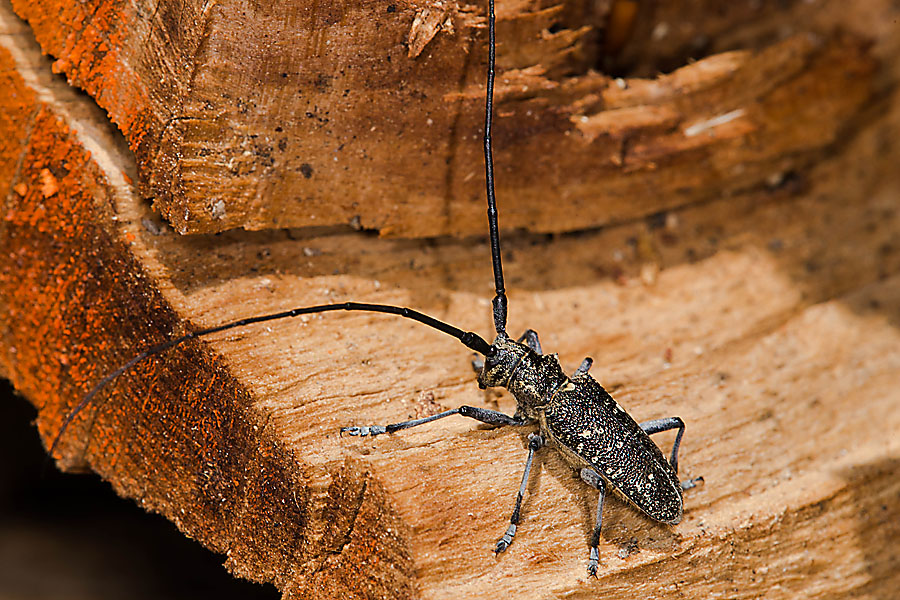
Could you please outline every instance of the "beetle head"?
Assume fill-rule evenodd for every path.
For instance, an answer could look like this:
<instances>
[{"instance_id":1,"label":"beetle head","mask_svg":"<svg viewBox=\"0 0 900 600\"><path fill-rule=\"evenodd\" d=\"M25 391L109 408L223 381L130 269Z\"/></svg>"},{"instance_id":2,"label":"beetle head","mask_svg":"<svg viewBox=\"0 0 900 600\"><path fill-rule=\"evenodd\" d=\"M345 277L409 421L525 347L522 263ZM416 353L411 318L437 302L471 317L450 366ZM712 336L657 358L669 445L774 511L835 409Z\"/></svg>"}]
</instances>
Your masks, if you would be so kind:
<instances>
[{"instance_id":1,"label":"beetle head","mask_svg":"<svg viewBox=\"0 0 900 600\"><path fill-rule=\"evenodd\" d=\"M478 377L479 388L494 387L505 387L509 381L519 362L528 352L528 347L511 339L504 333L500 333L491 344L491 350L485 357L483 369Z\"/></svg>"}]
</instances>

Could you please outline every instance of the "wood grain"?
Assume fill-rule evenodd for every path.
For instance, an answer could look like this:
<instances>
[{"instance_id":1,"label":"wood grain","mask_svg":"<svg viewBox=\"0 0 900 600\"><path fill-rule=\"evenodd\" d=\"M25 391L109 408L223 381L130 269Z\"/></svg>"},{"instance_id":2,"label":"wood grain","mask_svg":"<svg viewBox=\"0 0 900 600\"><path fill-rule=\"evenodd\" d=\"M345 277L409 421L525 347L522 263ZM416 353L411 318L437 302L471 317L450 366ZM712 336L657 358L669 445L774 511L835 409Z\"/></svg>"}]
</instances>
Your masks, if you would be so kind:
<instances>
[{"instance_id":1,"label":"wood grain","mask_svg":"<svg viewBox=\"0 0 900 600\"><path fill-rule=\"evenodd\" d=\"M279 3L277 10L251 2L58 2L14 0L15 10L32 24L44 51L56 58L54 68L91 95L119 127L136 156L142 193L179 233L349 224L376 230L383 236L481 235L484 225L480 138L483 118L486 47L484 6L416 1L389 3L354 1L337 6L306 0ZM665 4L638 18L639 23L669 23L670 34L658 46L684 62L667 66L668 75L615 79L592 69L610 57L599 40L616 26L606 22L605 3L499 2L495 148L503 227L540 233L581 230L631 219L759 186L785 173L803 170L833 142L869 93L870 64L861 38L833 35L834 22L802 29L793 24L818 19L816 7L717 10L694 2L679 21ZM729 29L721 54L710 55L711 46L686 55L677 40L713 35ZM623 48L621 60L646 66L652 59Z\"/></svg>"},{"instance_id":2,"label":"wood grain","mask_svg":"<svg viewBox=\"0 0 900 600\"><path fill-rule=\"evenodd\" d=\"M329 315L234 331L174 350L122 377L64 438L57 459L62 468L95 470L123 494L172 520L188 535L224 555L228 568L241 577L273 582L290 598L620 597L625 598L888 598L899 585L900 401L900 175L897 10L886 2L846 19L849 29L874 36L875 95L816 164L770 185L609 227L563 235L504 234L512 332L531 326L571 370L590 354L595 375L638 420L679 414L688 424L681 460L684 476L704 475L706 484L685 497L685 520L674 528L653 523L618 501L608 503L597 581L584 574L595 497L557 455L543 453L530 483L517 540L503 556L492 556L493 541L504 531L525 456L525 431L485 428L459 419L374 440L342 439L336 433L342 425L391 422L463 404L513 410L509 395L477 390L466 350L434 331L381 315ZM389 240L341 226L180 237L136 193L137 167L101 111L52 75L24 25L3 9L0 61L0 185L5 203L0 228L0 371L39 409L38 428L48 443L67 412L94 381L149 345L185 331L267 311L349 299L410 306L484 335L490 332L488 248L480 239Z\"/></svg>"}]
</instances>

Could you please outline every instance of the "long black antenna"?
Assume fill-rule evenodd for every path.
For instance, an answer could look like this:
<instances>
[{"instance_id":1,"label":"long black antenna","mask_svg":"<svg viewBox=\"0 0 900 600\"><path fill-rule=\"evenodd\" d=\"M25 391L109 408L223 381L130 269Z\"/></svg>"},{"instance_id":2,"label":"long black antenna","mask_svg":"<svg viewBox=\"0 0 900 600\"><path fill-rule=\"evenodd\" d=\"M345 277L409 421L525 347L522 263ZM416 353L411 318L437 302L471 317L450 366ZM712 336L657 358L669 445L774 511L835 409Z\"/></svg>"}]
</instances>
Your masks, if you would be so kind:
<instances>
[{"instance_id":1,"label":"long black antenna","mask_svg":"<svg viewBox=\"0 0 900 600\"><path fill-rule=\"evenodd\" d=\"M190 339L199 338L223 331L247 325L308 314L342 310L347 311L362 311L386 313L397 315L417 321L456 338L470 349L486 355L491 351L491 346L483 338L472 332L467 332L412 309L389 305L346 302L337 304L320 305L305 307L243 319L214 327L192 332L156 345L142 352L117 369L100 380L66 416L47 453L52 457L62 437L73 420L93 399L106 385L134 366L148 358L163 352Z\"/></svg>"},{"instance_id":2,"label":"long black antenna","mask_svg":"<svg viewBox=\"0 0 900 600\"><path fill-rule=\"evenodd\" d=\"M488 221L496 295L493 300L493 315L496 332L500 334L505 333L507 317L507 300L504 283L501 259L498 222L498 214L496 206L495 191L493 172L492 141L492 131L493 95L495 71L495 23L494 0L489 0L488 32L489 36L487 84L484 135L484 148L488 212Z\"/></svg>"},{"instance_id":3,"label":"long black antenna","mask_svg":"<svg viewBox=\"0 0 900 600\"><path fill-rule=\"evenodd\" d=\"M196 331L154 346L144 351L99 381L66 416L47 453L52 457L62 437L71 423L105 386L129 369L146 359L191 339L197 338L246 325L308 314L341 310L377 312L397 315L417 321L454 337L471 349L485 355L491 353L491 346L483 338L472 332L467 332L412 309L388 305L347 302L339 304L321 305L306 307L244 319L211 328ZM493 95L495 72L495 21L494 0L489 0L488 30L489 34L488 63L484 134L484 148L489 232L496 294L492 302L494 323L497 334L505 334L507 317L507 300L503 278L493 171L492 132Z\"/></svg>"}]
</instances>

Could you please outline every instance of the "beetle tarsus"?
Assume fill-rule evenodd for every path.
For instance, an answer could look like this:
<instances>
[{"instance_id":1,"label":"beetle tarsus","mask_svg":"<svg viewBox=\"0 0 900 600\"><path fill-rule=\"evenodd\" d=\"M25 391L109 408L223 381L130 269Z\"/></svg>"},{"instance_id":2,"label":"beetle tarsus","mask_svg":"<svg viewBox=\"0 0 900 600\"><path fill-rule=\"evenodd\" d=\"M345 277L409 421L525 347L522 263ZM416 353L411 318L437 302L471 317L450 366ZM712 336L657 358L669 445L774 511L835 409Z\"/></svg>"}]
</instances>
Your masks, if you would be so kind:
<instances>
[{"instance_id":1,"label":"beetle tarsus","mask_svg":"<svg viewBox=\"0 0 900 600\"><path fill-rule=\"evenodd\" d=\"M696 487L705 481L702 475L697 477L691 478L680 482L682 490L692 489Z\"/></svg>"},{"instance_id":2,"label":"beetle tarsus","mask_svg":"<svg viewBox=\"0 0 900 600\"><path fill-rule=\"evenodd\" d=\"M504 552L508 548L511 543L516 532L517 528L515 524L510 524L507 530L501 538L497 541L494 552L497 554Z\"/></svg>"},{"instance_id":3,"label":"beetle tarsus","mask_svg":"<svg viewBox=\"0 0 900 600\"><path fill-rule=\"evenodd\" d=\"M341 435L345 433L352 436L367 437L374 437L387 432L386 426L352 426L350 427L342 427L340 431Z\"/></svg>"},{"instance_id":4,"label":"beetle tarsus","mask_svg":"<svg viewBox=\"0 0 900 600\"><path fill-rule=\"evenodd\" d=\"M587 570L590 577L597 578L597 572L599 560L599 555L597 547L590 547L590 556L588 565Z\"/></svg>"}]
</instances>

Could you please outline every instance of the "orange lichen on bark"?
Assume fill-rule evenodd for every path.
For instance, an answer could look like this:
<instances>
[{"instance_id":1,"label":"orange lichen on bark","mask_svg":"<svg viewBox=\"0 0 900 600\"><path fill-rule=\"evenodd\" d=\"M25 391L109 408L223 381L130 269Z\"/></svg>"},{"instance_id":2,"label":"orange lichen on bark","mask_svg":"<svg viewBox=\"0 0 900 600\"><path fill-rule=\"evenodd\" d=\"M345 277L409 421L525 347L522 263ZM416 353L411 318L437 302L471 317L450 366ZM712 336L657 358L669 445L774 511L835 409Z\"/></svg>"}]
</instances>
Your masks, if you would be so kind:
<instances>
[{"instance_id":1,"label":"orange lichen on bark","mask_svg":"<svg viewBox=\"0 0 900 600\"><path fill-rule=\"evenodd\" d=\"M129 60L128 50L123 56L123 49L134 42L134 25L136 5L128 2L20 2L12 3L20 15L31 23L38 41L46 52L56 59L53 65L54 72L65 74L72 84L82 88L94 97L107 111L129 141L130 146L138 153L148 133L159 125L154 124L147 90L144 81L137 77Z\"/></svg>"},{"instance_id":2,"label":"orange lichen on bark","mask_svg":"<svg viewBox=\"0 0 900 600\"><path fill-rule=\"evenodd\" d=\"M264 429L246 391L203 345L193 343L141 365L117 382L74 423L58 448L60 465L74 469L90 468L111 481L118 492L173 520L185 533L226 556L231 570L258 581L270 581L303 597L310 589L329 590L332 598L346 597L350 577L361 563L370 571L360 584L372 598L409 587L409 557L395 515L386 508L383 488L353 461L341 461L321 470L316 476L330 482L323 492L330 504L312 497L303 466ZM53 82L28 83L16 72L23 68L0 46L0 82L7 93L0 101L0 189L7 190L0 228L0 372L39 409L37 426L46 444L54 438L68 412L98 379L130 357L134 348L167 338L186 327L134 255L135 249L143 247L127 219L118 214L124 191L113 186L69 124L72 117L40 101L30 86L45 85L53 92ZM108 151L115 153L112 138L102 137ZM90 127L103 130L99 118ZM11 41L0 35L0 45Z\"/></svg>"}]
</instances>

